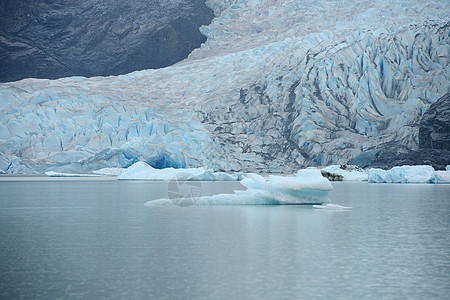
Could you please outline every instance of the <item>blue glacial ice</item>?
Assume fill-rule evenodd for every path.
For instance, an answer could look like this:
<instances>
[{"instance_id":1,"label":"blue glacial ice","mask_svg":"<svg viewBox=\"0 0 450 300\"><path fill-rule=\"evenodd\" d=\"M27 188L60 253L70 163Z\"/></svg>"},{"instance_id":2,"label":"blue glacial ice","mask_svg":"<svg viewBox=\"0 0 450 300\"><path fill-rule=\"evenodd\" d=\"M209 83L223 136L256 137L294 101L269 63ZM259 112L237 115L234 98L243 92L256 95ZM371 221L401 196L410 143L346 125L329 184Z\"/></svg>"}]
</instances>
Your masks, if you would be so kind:
<instances>
[{"instance_id":1,"label":"blue glacial ice","mask_svg":"<svg viewBox=\"0 0 450 300\"><path fill-rule=\"evenodd\" d=\"M311 205L329 202L328 192L332 190L332 186L330 182L322 176L319 170L315 169L304 169L298 171L296 176L277 176L271 175L267 180L263 177L259 175L251 173L246 175L246 177L240 181L247 189L242 191L237 191L233 194L221 194L210 196L203 196L196 199L187 198L163 199L148 201L145 205L149 207L168 206L174 206L178 205L183 206L183 202L189 202L189 204L202 206L207 205L292 205L308 204Z\"/></svg>"},{"instance_id":2,"label":"blue glacial ice","mask_svg":"<svg viewBox=\"0 0 450 300\"><path fill-rule=\"evenodd\" d=\"M450 183L450 171L435 171L432 166L401 166L399 167L395 167L389 170L375 169L376 168L369 169L368 176L368 181L371 183Z\"/></svg>"}]
</instances>

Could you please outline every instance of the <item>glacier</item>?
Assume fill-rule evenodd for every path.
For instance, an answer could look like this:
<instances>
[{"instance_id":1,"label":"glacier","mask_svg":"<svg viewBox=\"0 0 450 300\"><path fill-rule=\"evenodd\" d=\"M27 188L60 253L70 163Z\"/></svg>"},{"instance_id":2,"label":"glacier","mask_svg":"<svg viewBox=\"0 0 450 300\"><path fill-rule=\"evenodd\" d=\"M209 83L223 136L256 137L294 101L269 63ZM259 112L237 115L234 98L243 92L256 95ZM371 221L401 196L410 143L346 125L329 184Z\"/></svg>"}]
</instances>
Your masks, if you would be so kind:
<instances>
[{"instance_id":1,"label":"glacier","mask_svg":"<svg viewBox=\"0 0 450 300\"><path fill-rule=\"evenodd\" d=\"M380 145L392 143L410 149L418 149L418 125L422 114L441 96L450 92L449 77L450 5L448 1L359 1L233 0L206 0L216 15L210 25L200 28L208 40L185 60L167 68L141 71L119 76L85 78L75 77L52 80L25 79L17 82L0 84L0 169L7 173L42 174L47 171L70 173L87 173L104 168L127 168L140 160L155 168L193 168L205 166L215 171L237 172L291 173L303 167L344 164L361 154L379 149Z\"/></svg>"},{"instance_id":2,"label":"glacier","mask_svg":"<svg viewBox=\"0 0 450 300\"><path fill-rule=\"evenodd\" d=\"M315 169L300 169L295 176L281 176L269 175L268 181L260 175L251 173L246 175L246 177L239 182L248 189L235 191L235 194L219 194L211 196L203 196L195 199L187 198L161 199L148 201L144 205L149 207L172 206L184 206L185 201L189 205L201 206L214 205L291 205L295 204L300 205L304 204L313 205L323 204L329 201L328 192L332 190L332 186L330 182L322 176L319 170Z\"/></svg>"}]
</instances>

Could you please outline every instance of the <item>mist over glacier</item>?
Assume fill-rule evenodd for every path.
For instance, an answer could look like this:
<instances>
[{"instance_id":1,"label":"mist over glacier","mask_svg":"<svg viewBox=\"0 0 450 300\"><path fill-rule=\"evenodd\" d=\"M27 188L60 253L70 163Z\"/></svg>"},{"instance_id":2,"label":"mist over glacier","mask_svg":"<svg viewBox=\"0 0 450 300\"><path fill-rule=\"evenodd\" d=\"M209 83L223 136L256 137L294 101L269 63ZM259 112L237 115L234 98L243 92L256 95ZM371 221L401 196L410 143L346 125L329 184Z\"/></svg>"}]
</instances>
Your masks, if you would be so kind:
<instances>
[{"instance_id":1,"label":"mist over glacier","mask_svg":"<svg viewBox=\"0 0 450 300\"><path fill-rule=\"evenodd\" d=\"M86 78L75 77L52 80L29 79L0 85L0 169L10 173L43 173L48 170L67 172L87 172L107 167L127 167L138 161L145 161L155 168L174 167L205 167L225 171L292 172L303 166L345 163L363 153L376 150L391 143L413 150L419 148L419 126L421 117L432 104L450 91L449 78L449 21L450 4L446 1L343 1L241 0L231 1L208 0L207 5L216 13L212 23L200 29L208 39L200 48L193 51L187 59L167 68L141 71L119 76Z\"/></svg>"}]
</instances>

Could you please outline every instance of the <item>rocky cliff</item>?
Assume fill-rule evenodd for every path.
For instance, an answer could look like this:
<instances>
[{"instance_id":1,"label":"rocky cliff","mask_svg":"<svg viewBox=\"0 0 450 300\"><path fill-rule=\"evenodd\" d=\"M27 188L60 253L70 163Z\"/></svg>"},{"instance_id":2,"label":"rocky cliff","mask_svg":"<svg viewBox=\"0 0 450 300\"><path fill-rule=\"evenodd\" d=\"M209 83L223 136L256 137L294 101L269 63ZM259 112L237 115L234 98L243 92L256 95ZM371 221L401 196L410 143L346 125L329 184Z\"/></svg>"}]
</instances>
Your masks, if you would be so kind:
<instances>
[{"instance_id":1,"label":"rocky cliff","mask_svg":"<svg viewBox=\"0 0 450 300\"><path fill-rule=\"evenodd\" d=\"M450 94L446 94L431 105L429 109L426 111L421 120L419 132L419 148L424 149L434 149L450 151Z\"/></svg>"},{"instance_id":2,"label":"rocky cliff","mask_svg":"<svg viewBox=\"0 0 450 300\"><path fill-rule=\"evenodd\" d=\"M9 0L1 0L0 5L0 82L14 81L25 78L45 78L52 79L71 76L82 76L86 77L124 74L138 70L166 67L186 58L191 51L201 45L207 39L198 31L201 25L209 24L213 16L212 11L205 5L204 0L131 0L127 1L109 0L80 0L76 1L54 0L31 0L27 1Z\"/></svg>"}]
</instances>

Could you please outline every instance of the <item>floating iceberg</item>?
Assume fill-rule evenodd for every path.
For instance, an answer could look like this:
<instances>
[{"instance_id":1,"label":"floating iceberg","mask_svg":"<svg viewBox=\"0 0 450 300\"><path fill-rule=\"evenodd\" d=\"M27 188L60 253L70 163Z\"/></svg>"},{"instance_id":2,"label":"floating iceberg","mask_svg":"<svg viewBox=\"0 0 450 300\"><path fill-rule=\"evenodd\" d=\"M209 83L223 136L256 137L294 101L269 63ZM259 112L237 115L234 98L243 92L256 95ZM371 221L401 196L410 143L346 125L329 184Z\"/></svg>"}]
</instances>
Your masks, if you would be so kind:
<instances>
[{"instance_id":1,"label":"floating iceberg","mask_svg":"<svg viewBox=\"0 0 450 300\"><path fill-rule=\"evenodd\" d=\"M344 206L333 204L326 203L328 204L317 205L313 205L313 208L327 210L349 210L353 208L351 207Z\"/></svg>"},{"instance_id":2,"label":"floating iceberg","mask_svg":"<svg viewBox=\"0 0 450 300\"><path fill-rule=\"evenodd\" d=\"M202 167L200 168L188 168L176 169L172 168L156 169L144 162L138 162L129 167L118 176L118 179L125 180L174 180L185 181L189 180L196 181L237 181L242 179L242 174L230 174L222 172L216 172Z\"/></svg>"},{"instance_id":3,"label":"floating iceberg","mask_svg":"<svg viewBox=\"0 0 450 300\"><path fill-rule=\"evenodd\" d=\"M118 176L122 174L127 168L101 168L103 169L96 170L92 172L94 174L106 176Z\"/></svg>"},{"instance_id":4,"label":"floating iceberg","mask_svg":"<svg viewBox=\"0 0 450 300\"><path fill-rule=\"evenodd\" d=\"M386 171L381 169L369 169L368 176L369 182L374 183L434 183L436 180L435 172L432 166L402 166L400 167L395 167L391 169Z\"/></svg>"},{"instance_id":5,"label":"floating iceberg","mask_svg":"<svg viewBox=\"0 0 450 300\"><path fill-rule=\"evenodd\" d=\"M60 172L48 171L49 172L45 172L45 176L46 175L50 177L99 177L102 175L90 174L82 174L64 173Z\"/></svg>"},{"instance_id":6,"label":"floating iceberg","mask_svg":"<svg viewBox=\"0 0 450 300\"><path fill-rule=\"evenodd\" d=\"M367 172L359 168L351 166L333 165L332 165L322 169L322 170L333 174L337 174L342 176L344 181L366 181L368 180L368 176Z\"/></svg>"},{"instance_id":7,"label":"floating iceberg","mask_svg":"<svg viewBox=\"0 0 450 300\"><path fill-rule=\"evenodd\" d=\"M444 183L450 184L450 170L446 170L448 171L435 171L435 181L433 182L441 184L446 184Z\"/></svg>"},{"instance_id":8,"label":"floating iceberg","mask_svg":"<svg viewBox=\"0 0 450 300\"><path fill-rule=\"evenodd\" d=\"M150 207L161 206L173 206L177 205L182 206L184 202L189 202L190 205L280 205L307 204L311 205L316 204L321 204L329 201L328 192L332 189L332 185L327 179L322 176L320 171L316 169L299 170L296 176L288 177L270 175L267 181L262 176L255 174L249 174L240 182L248 189L241 191L237 191L233 194L221 194L210 196L205 196L194 199L189 198L163 199L148 201L145 205Z\"/></svg>"}]
</instances>

